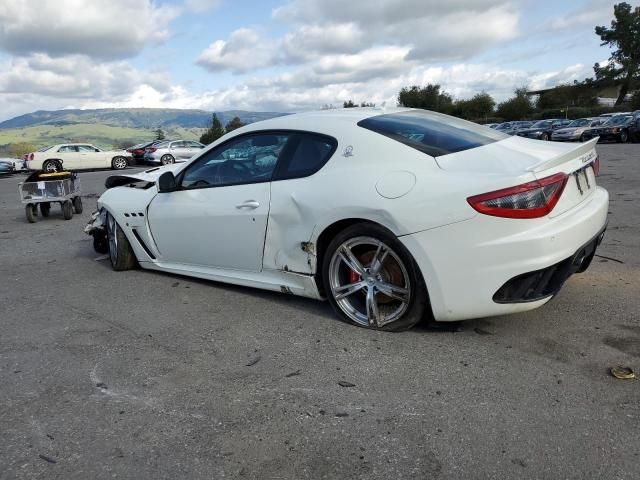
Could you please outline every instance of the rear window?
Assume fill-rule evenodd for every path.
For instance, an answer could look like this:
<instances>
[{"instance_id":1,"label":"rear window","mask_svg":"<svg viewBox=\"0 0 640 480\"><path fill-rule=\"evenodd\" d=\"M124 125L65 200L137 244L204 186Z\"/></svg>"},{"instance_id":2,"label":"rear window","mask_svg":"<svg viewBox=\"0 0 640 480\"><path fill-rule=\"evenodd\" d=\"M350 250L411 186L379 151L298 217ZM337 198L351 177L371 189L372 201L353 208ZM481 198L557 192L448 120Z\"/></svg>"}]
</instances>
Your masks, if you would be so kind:
<instances>
[{"instance_id":1,"label":"rear window","mask_svg":"<svg viewBox=\"0 0 640 480\"><path fill-rule=\"evenodd\" d=\"M359 122L358 125L395 140L429 155L436 157L471 149L492 143L510 137L504 133L470 122L446 115L427 111L408 111L403 113L385 114L368 118Z\"/></svg>"}]
</instances>

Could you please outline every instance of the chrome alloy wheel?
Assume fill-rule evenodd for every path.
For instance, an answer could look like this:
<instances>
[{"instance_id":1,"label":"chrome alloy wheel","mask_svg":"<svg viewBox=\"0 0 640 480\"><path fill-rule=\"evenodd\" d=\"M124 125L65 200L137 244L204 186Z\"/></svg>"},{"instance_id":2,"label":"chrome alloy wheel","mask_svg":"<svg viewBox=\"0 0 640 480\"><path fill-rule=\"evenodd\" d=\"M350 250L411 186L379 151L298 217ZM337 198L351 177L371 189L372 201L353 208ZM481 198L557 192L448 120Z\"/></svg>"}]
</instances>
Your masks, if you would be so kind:
<instances>
[{"instance_id":1,"label":"chrome alloy wheel","mask_svg":"<svg viewBox=\"0 0 640 480\"><path fill-rule=\"evenodd\" d=\"M127 167L127 160L123 157L116 157L113 161L113 165L115 169L119 170L124 169Z\"/></svg>"},{"instance_id":2,"label":"chrome alloy wheel","mask_svg":"<svg viewBox=\"0 0 640 480\"><path fill-rule=\"evenodd\" d=\"M114 217L111 214L107 214L107 231L109 248L109 252L112 263L116 264L117 260L118 251L117 234L117 224Z\"/></svg>"},{"instance_id":3,"label":"chrome alloy wheel","mask_svg":"<svg viewBox=\"0 0 640 480\"><path fill-rule=\"evenodd\" d=\"M384 243L372 237L361 236L348 239L336 249L331 259L328 271L331 293L339 307L352 321L364 326L381 327L400 319L408 309L411 297L411 285L407 269L398 255Z\"/></svg>"}]
</instances>

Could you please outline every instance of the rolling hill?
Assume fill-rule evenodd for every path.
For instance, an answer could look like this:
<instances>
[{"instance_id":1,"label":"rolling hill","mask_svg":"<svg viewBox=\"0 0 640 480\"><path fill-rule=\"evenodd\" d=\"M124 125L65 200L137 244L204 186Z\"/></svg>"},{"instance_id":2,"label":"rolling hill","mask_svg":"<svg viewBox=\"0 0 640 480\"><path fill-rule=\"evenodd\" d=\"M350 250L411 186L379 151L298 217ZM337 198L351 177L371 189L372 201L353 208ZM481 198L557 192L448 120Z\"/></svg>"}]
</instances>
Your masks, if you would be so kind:
<instances>
[{"instance_id":1,"label":"rolling hill","mask_svg":"<svg viewBox=\"0 0 640 480\"><path fill-rule=\"evenodd\" d=\"M104 147L112 147L138 143L155 138L155 130L161 128L167 138L177 138L197 140L209 123L212 113L202 110L134 108L136 109L101 109L83 110L73 109L50 111L37 111L0 122L0 150L7 150L12 144L21 143L31 144L36 147L58 143L75 141L92 143ZM273 112L256 112L234 110L215 113L223 125L236 116L244 123L251 123L286 114Z\"/></svg>"}]
</instances>

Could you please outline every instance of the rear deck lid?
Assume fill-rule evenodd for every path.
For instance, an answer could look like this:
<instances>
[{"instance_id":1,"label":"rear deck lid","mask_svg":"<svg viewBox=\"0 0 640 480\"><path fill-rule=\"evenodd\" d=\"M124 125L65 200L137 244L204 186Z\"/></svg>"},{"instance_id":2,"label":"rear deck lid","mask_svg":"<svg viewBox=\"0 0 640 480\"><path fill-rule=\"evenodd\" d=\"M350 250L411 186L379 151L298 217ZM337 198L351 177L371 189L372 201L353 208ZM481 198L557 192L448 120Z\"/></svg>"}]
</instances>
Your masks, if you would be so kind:
<instances>
[{"instance_id":1,"label":"rear deck lid","mask_svg":"<svg viewBox=\"0 0 640 480\"><path fill-rule=\"evenodd\" d=\"M582 144L569 144L532 140L515 136L504 140L472 149L435 158L438 166L444 170L454 172L461 172L503 176L510 175L521 178L528 173L539 180L561 172L569 176L562 196L549 216L555 217L580 204L594 192L596 183L593 164L597 156L595 148L598 139L596 138Z\"/></svg>"}]
</instances>

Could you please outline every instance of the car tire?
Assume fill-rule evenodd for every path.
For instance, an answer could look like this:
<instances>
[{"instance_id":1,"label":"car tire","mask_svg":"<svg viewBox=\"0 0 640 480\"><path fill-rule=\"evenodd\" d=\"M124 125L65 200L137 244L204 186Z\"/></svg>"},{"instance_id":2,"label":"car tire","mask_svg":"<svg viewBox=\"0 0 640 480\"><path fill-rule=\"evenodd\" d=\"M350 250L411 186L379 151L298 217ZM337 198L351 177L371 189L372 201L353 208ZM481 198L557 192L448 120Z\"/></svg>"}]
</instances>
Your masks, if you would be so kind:
<instances>
[{"instance_id":1,"label":"car tire","mask_svg":"<svg viewBox=\"0 0 640 480\"><path fill-rule=\"evenodd\" d=\"M619 135L617 139L618 143L627 143L629 138L628 132L626 130L622 130Z\"/></svg>"},{"instance_id":2,"label":"car tire","mask_svg":"<svg viewBox=\"0 0 640 480\"><path fill-rule=\"evenodd\" d=\"M26 217L29 223L33 223L37 222L37 206L38 205L29 203L25 207L25 211Z\"/></svg>"},{"instance_id":3,"label":"car tire","mask_svg":"<svg viewBox=\"0 0 640 480\"><path fill-rule=\"evenodd\" d=\"M422 320L428 310L428 298L426 286L419 268L406 248L390 231L378 225L367 223L359 223L347 228L338 234L330 243L323 258L322 275L324 290L331 305L342 320L361 327L386 331L401 331L409 329ZM382 290L389 292L395 296L387 296ZM382 262L376 260L382 257Z\"/></svg>"},{"instance_id":4,"label":"car tire","mask_svg":"<svg viewBox=\"0 0 640 480\"><path fill-rule=\"evenodd\" d=\"M109 253L109 245L106 234L100 235L93 235L93 246L94 250L98 253L103 254Z\"/></svg>"},{"instance_id":5,"label":"car tire","mask_svg":"<svg viewBox=\"0 0 640 480\"><path fill-rule=\"evenodd\" d=\"M73 199L73 203L74 211L77 214L81 214L83 211L83 206L82 201L80 196L78 196Z\"/></svg>"},{"instance_id":6,"label":"car tire","mask_svg":"<svg viewBox=\"0 0 640 480\"><path fill-rule=\"evenodd\" d=\"M63 202L61 206L64 219L66 220L70 220L73 216L73 205L72 201L68 200Z\"/></svg>"},{"instance_id":7,"label":"car tire","mask_svg":"<svg viewBox=\"0 0 640 480\"><path fill-rule=\"evenodd\" d=\"M117 222L111 214L107 213L107 230L108 252L112 266L115 271L122 271L135 268L137 261L134 253L126 236Z\"/></svg>"},{"instance_id":8,"label":"car tire","mask_svg":"<svg viewBox=\"0 0 640 480\"><path fill-rule=\"evenodd\" d=\"M112 159L111 165L112 169L117 170L122 170L127 168L128 166L128 162L126 158L121 156L117 156Z\"/></svg>"},{"instance_id":9,"label":"car tire","mask_svg":"<svg viewBox=\"0 0 640 480\"><path fill-rule=\"evenodd\" d=\"M39 204L40 210L41 213L43 217L49 217L51 207L49 202L44 202Z\"/></svg>"},{"instance_id":10,"label":"car tire","mask_svg":"<svg viewBox=\"0 0 640 480\"><path fill-rule=\"evenodd\" d=\"M161 162L160 160L161 165L167 165L175 163L175 160L173 156L169 154L166 154L161 157Z\"/></svg>"},{"instance_id":11,"label":"car tire","mask_svg":"<svg viewBox=\"0 0 640 480\"><path fill-rule=\"evenodd\" d=\"M549 134L545 133L542 134L540 139L544 141L549 141Z\"/></svg>"},{"instance_id":12,"label":"car tire","mask_svg":"<svg viewBox=\"0 0 640 480\"><path fill-rule=\"evenodd\" d=\"M62 166L59 161L53 160L47 160L43 163L42 170L48 173L52 173L62 171Z\"/></svg>"}]
</instances>

